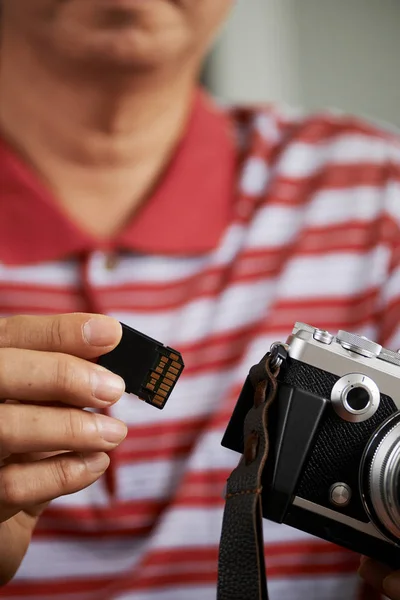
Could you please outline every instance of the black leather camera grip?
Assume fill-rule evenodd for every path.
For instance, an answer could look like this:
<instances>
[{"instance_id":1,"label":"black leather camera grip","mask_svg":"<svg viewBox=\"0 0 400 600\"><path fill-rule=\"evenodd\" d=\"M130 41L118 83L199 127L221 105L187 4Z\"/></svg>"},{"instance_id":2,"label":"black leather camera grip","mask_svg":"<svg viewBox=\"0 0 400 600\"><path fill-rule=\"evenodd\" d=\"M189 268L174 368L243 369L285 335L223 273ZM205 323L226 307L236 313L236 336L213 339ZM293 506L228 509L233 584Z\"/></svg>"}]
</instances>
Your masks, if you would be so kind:
<instances>
[{"instance_id":1,"label":"black leather camera grip","mask_svg":"<svg viewBox=\"0 0 400 600\"><path fill-rule=\"evenodd\" d=\"M264 554L261 500L261 478L268 454L269 446L267 426L268 410L276 395L277 387L276 375L279 370L271 371L269 354L260 363L251 369L249 376L255 392L253 406L247 414L244 424L244 453L238 465L231 474L227 482L226 498L219 553L217 600L268 600Z\"/></svg>"}]
</instances>

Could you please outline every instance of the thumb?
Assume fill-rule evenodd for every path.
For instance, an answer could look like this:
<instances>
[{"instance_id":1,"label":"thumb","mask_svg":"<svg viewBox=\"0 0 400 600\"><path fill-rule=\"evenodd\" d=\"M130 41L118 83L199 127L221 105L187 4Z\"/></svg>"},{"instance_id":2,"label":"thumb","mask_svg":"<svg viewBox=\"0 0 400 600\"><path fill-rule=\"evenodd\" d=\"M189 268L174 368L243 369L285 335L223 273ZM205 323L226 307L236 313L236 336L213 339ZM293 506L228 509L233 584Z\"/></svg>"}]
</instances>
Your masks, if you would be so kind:
<instances>
[{"instance_id":1,"label":"thumb","mask_svg":"<svg viewBox=\"0 0 400 600\"><path fill-rule=\"evenodd\" d=\"M385 594L392 600L400 600L400 571L397 571L386 577L383 582L383 590Z\"/></svg>"},{"instance_id":2,"label":"thumb","mask_svg":"<svg viewBox=\"0 0 400 600\"><path fill-rule=\"evenodd\" d=\"M0 565L0 586L4 586L13 578L21 563L28 548L36 522L38 517L20 512L8 521L1 523L0 538L0 555L2 558Z\"/></svg>"}]
</instances>

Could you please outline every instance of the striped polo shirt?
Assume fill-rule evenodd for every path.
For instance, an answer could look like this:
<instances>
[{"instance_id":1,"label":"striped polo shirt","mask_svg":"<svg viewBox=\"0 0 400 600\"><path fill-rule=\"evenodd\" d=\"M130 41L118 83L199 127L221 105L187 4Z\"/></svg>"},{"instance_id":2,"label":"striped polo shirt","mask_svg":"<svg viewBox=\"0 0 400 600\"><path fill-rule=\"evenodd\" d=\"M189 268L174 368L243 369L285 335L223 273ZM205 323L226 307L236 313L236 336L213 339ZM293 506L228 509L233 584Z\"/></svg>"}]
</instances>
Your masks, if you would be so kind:
<instances>
[{"instance_id":1,"label":"striped polo shirt","mask_svg":"<svg viewBox=\"0 0 400 600\"><path fill-rule=\"evenodd\" d=\"M38 177L3 140L0 144L0 314L52 314L78 311L106 313L181 351L187 366L164 411L159 411L126 394L110 411L129 425L128 438L112 453L109 474L84 491L53 501L40 520L32 544L14 581L0 591L0 598L32 600L215 600L218 547L223 506L223 489L227 476L238 461L238 455L221 447L220 441L245 376L275 340L285 340L297 320L334 331L340 328L355 331L396 349L400 344L400 145L395 136L352 118L340 114L294 115L271 106L236 109L218 109L206 95L198 93L184 137L155 192L121 233L107 244L98 242L66 217ZM286 526L265 522L265 542L271 600L356 600L373 597L357 578L358 557L350 552Z\"/></svg>"}]
</instances>

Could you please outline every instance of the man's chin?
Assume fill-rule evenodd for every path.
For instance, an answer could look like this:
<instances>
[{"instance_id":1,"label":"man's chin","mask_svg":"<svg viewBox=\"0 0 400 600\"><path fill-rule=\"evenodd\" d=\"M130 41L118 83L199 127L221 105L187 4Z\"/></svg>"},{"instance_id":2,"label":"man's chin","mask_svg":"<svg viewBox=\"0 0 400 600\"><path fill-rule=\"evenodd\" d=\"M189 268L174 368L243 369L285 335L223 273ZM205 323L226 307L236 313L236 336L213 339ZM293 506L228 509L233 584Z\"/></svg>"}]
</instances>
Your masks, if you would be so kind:
<instances>
[{"instance_id":1,"label":"man's chin","mask_svg":"<svg viewBox=\"0 0 400 600\"><path fill-rule=\"evenodd\" d=\"M57 54L61 54L64 60L80 61L94 65L127 68L149 67L159 65L184 54L190 45L191 33L180 10L174 0L92 0L85 5L81 4L81 0L68 0L64 11L59 13L58 18L52 27L50 44Z\"/></svg>"},{"instance_id":2,"label":"man's chin","mask_svg":"<svg viewBox=\"0 0 400 600\"><path fill-rule=\"evenodd\" d=\"M186 43L183 35L175 34L170 36L165 32L157 36L143 31L121 31L117 33L96 33L91 36L85 36L84 41L80 40L72 46L67 42L60 47L60 39L57 44L64 60L82 64L94 69L110 69L110 75L117 74L118 70L131 71L166 67L188 54L190 43Z\"/></svg>"}]
</instances>

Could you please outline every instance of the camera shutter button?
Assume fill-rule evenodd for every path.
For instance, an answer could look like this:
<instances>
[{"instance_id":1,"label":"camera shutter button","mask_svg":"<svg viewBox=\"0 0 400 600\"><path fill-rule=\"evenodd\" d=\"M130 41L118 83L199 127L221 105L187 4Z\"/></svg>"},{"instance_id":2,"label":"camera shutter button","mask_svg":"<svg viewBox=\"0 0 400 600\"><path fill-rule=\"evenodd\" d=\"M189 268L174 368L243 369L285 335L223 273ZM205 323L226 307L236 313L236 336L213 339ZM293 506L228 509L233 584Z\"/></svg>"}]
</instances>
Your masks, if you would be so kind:
<instances>
[{"instance_id":1,"label":"camera shutter button","mask_svg":"<svg viewBox=\"0 0 400 600\"><path fill-rule=\"evenodd\" d=\"M328 331L320 329L316 329L313 334L313 338L317 341L324 344L329 345L331 344L334 338L335 337L328 332Z\"/></svg>"}]
</instances>

